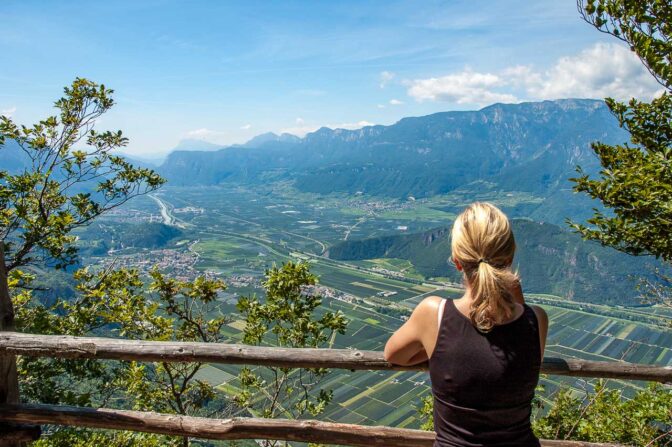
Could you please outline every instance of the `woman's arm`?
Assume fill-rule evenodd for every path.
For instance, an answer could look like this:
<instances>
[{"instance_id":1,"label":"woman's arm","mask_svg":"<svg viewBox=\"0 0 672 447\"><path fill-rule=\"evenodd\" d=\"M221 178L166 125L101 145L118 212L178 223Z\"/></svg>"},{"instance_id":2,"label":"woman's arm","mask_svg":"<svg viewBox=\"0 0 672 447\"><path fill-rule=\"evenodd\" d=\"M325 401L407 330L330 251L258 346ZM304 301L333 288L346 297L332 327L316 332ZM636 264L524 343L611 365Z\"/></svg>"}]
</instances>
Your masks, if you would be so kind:
<instances>
[{"instance_id":1,"label":"woman's arm","mask_svg":"<svg viewBox=\"0 0 672 447\"><path fill-rule=\"evenodd\" d=\"M428 297L418 304L409 318L390 338L387 342L384 351L384 357L388 362L398 365L414 365L428 360L428 356L423 343L423 337L432 332L430 328L437 325L436 320L436 316L438 309L438 302L437 297Z\"/></svg>"}]
</instances>

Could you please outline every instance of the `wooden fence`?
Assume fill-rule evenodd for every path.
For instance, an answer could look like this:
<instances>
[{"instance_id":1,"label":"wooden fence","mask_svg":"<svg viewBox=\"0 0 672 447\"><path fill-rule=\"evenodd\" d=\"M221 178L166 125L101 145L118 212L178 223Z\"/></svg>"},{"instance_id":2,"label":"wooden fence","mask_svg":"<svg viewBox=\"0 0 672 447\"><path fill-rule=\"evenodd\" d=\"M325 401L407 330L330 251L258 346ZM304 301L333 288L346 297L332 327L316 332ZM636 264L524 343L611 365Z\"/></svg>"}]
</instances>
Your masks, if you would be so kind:
<instances>
[{"instance_id":1,"label":"wooden fence","mask_svg":"<svg viewBox=\"0 0 672 447\"><path fill-rule=\"evenodd\" d=\"M320 421L247 418L214 419L102 408L84 408L20 403L16 367L16 355L73 359L131 360L149 362L187 362L220 363L302 368L317 367L357 370L426 370L428 365L394 366L385 361L381 352L344 349L299 349L259 347L242 345L122 340L118 339L24 334L13 332L13 310L7 287L2 247L0 243L0 447L19 447L40 436L39 426L43 424L133 431L217 440L264 439L324 443L331 445L405 447L432 447L435 433L418 430L324 422ZM542 373L575 376L643 380L672 383L672 368L617 362L598 362L573 359L543 358ZM542 440L542 446L555 447L605 446L610 445L569 441Z\"/></svg>"},{"instance_id":2,"label":"wooden fence","mask_svg":"<svg viewBox=\"0 0 672 447\"><path fill-rule=\"evenodd\" d=\"M247 418L213 419L121 410L21 404L7 399L0 406L0 422L29 425L7 431L5 445L18 445L17 439L33 438L39 434L30 424L46 424L135 431L222 440L247 439L272 439L358 446L384 446L431 447L434 437L434 433L416 430L333 423L310 420L294 420ZM175 342L140 341L104 338L22 334L14 332L1 332L0 337L0 359L11 359L17 355L74 359L132 360L150 362L187 362L220 363L303 368L312 367L337 368L353 370L425 370L427 365L402 366L392 365L385 361L381 352L349 349L311 349L273 348L242 345ZM672 384L672 368L617 362L601 362L545 357L541 372L560 375L657 381ZM543 446L594 446L601 445L571 441L544 441Z\"/></svg>"},{"instance_id":3,"label":"wooden fence","mask_svg":"<svg viewBox=\"0 0 672 447\"><path fill-rule=\"evenodd\" d=\"M0 356L23 355L27 356L78 359L100 359L154 362L190 362L253 365L298 368L336 368L354 370L427 370L427 363L410 366L393 365L384 360L382 352L351 349L329 349L260 347L247 345L186 342L162 342L104 338L22 334L14 332L0 332ZM661 367L623 362L610 362L544 357L541 369L541 373L570 376L653 381L672 384L672 367Z\"/></svg>"}]
</instances>

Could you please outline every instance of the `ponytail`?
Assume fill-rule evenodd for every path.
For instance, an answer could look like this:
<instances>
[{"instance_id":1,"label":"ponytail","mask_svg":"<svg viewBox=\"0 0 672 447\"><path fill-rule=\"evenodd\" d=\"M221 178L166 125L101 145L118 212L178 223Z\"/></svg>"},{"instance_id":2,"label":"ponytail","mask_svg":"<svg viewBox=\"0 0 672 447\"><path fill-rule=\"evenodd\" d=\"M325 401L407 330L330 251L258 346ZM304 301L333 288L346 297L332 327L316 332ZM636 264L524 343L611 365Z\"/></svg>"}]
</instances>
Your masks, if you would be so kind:
<instances>
[{"instance_id":1,"label":"ponytail","mask_svg":"<svg viewBox=\"0 0 672 447\"><path fill-rule=\"evenodd\" d=\"M469 315L472 322L480 332L489 332L496 324L510 319L513 315L514 300L509 290L518 277L507 268L499 269L482 260L473 273L470 281L472 300L472 304Z\"/></svg>"},{"instance_id":2,"label":"ponytail","mask_svg":"<svg viewBox=\"0 0 672 447\"><path fill-rule=\"evenodd\" d=\"M518 280L518 275L510 269L515 251L515 241L507 217L492 204L476 202L468 207L456 220L453 227L451 245L453 258L461 263L472 297L472 302L469 316L475 327L482 332L488 332L497 324L510 319L514 312L514 300L510 291L512 287Z\"/></svg>"}]
</instances>

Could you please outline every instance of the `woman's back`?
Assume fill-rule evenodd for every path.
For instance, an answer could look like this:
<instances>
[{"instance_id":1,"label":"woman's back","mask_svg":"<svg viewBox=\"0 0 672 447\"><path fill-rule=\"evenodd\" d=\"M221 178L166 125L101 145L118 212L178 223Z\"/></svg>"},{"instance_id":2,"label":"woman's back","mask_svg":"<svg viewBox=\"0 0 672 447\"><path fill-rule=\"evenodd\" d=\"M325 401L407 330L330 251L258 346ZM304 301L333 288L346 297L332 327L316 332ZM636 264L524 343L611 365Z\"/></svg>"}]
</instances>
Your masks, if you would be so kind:
<instances>
[{"instance_id":1,"label":"woman's back","mask_svg":"<svg viewBox=\"0 0 672 447\"><path fill-rule=\"evenodd\" d=\"M462 272L465 288L464 296L456 301L445 301L438 297L428 297L418 304L409 318L386 342L384 356L391 363L409 365L429 360L434 403L435 429L437 436L435 446L516 446L521 447L540 446L530 427L531 404L538 379L549 321L542 308L525 306L519 276L511 269L516 246L510 223L504 213L492 204L476 202L470 205L456 218L451 233L451 260L458 271Z\"/></svg>"},{"instance_id":2,"label":"woman's back","mask_svg":"<svg viewBox=\"0 0 672 447\"><path fill-rule=\"evenodd\" d=\"M531 403L538 380L541 361L541 350L537 318L533 309L525 304L522 315L509 323L495 326L487 333L481 332L474 327L471 320L459 311L452 300L447 300L439 325L436 345L429 360L429 367L434 399L434 423L437 436L435 446L538 446L539 442L532 432L530 425Z\"/></svg>"}]
</instances>

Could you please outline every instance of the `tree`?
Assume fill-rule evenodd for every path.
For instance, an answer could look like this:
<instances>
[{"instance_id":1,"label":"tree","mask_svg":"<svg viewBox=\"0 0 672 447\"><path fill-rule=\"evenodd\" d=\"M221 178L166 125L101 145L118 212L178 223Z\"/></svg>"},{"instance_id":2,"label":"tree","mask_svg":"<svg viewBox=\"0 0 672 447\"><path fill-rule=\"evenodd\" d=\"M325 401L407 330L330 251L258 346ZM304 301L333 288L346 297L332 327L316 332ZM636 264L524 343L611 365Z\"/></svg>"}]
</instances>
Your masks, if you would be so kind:
<instances>
[{"instance_id":1,"label":"tree","mask_svg":"<svg viewBox=\"0 0 672 447\"><path fill-rule=\"evenodd\" d=\"M308 264L288 262L279 267L275 266L266 272L266 279L263 284L267 297L263 303L256 297L240 297L237 307L245 319L242 342L254 345L266 343L279 347L321 347L335 332L343 334L348 323L340 312L326 312L319 316L315 313L321 302L321 298L313 294L309 288L315 284L317 279L309 270ZM269 367L256 370L243 368L239 376L243 390L237 398L239 405L262 417L273 418L279 415L288 418L299 418L305 414L315 416L322 412L333 396L331 390L320 389L317 394L312 392L329 370L323 368L299 369ZM268 445L277 445L276 441Z\"/></svg>"},{"instance_id":2,"label":"tree","mask_svg":"<svg viewBox=\"0 0 672 447\"><path fill-rule=\"evenodd\" d=\"M642 300L644 304L660 304L672 308L672 275L663 271L659 268L653 268L653 278L643 278L639 281L638 286ZM672 320L668 320L668 325L672 326Z\"/></svg>"},{"instance_id":3,"label":"tree","mask_svg":"<svg viewBox=\"0 0 672 447\"><path fill-rule=\"evenodd\" d=\"M223 340L222 327L231 320L214 309L218 293L226 288L222 280L199 277L191 281L177 281L155 270L150 273L149 283L134 269L77 270L74 274L75 290L73 296L46 302L36 299L31 288L31 266L64 268L77 262L77 249L72 232L134 197L155 190L165 181L151 170L137 168L110 152L128 143L120 132L96 132L93 128L97 119L113 105L112 90L84 79L76 79L55 104L60 113L31 127L19 126L6 117L0 118L0 150L20 150L25 168L19 173L0 172L0 254L7 253L7 260L0 255L1 267L9 273L6 293L11 295L16 314L15 325L18 330L39 334L88 335L114 335L136 339L217 342ZM17 362L22 398L43 403L100 406L110 403L132 408L180 414L219 413L229 404L216 395L212 385L195 378L203 364L145 364L91 360L67 360L23 357ZM37 446L83 446L105 444L112 447L141 446L188 445L189 440L137 433L119 433L78 429L57 429L38 441ZM85 142L88 150L78 148Z\"/></svg>"},{"instance_id":4,"label":"tree","mask_svg":"<svg viewBox=\"0 0 672 447\"><path fill-rule=\"evenodd\" d=\"M138 195L152 192L166 181L152 170L134 167L122 157L112 154L113 150L127 145L128 141L120 132L99 132L94 129L97 120L114 105L112 90L85 79L78 78L64 90L65 95L54 103L59 112L58 116L51 116L30 127L19 126L6 116L0 116L0 150L7 150L4 146L8 140L17 144L23 152L26 169L22 172L13 174L0 169L0 243L4 244L7 273L19 267L34 263L47 263L62 268L75 263L77 251L72 233L74 229L90 223L93 219Z\"/></svg>"},{"instance_id":5,"label":"tree","mask_svg":"<svg viewBox=\"0 0 672 447\"><path fill-rule=\"evenodd\" d=\"M434 431L434 425L433 408L434 408L432 395L428 395L421 398L419 406L416 406L416 408L419 418L422 422L420 426L420 430L430 431Z\"/></svg>"},{"instance_id":6,"label":"tree","mask_svg":"<svg viewBox=\"0 0 672 447\"><path fill-rule=\"evenodd\" d=\"M120 132L98 132L94 130L95 121L114 104L111 90L84 79L76 79L55 104L59 112L58 116L51 116L31 127L19 126L6 116L0 116L0 156L7 150L19 151L24 170L14 174L0 168L0 268L3 276L9 273L14 288L25 286L26 277L18 268L31 264L49 264L61 268L76 262L76 250L73 243L75 239L70 233L73 229L86 224L102 213L122 204L134 196L157 188L165 181L151 170L135 168L119 157L111 154L111 150L125 145L127 141ZM12 309L7 282L2 280L0 294L7 315L11 321ZM3 379L11 382L15 373L13 359L0 359ZM76 191L86 182L95 187L96 193ZM87 147L88 151L80 149L80 145ZM69 398L76 400L72 393Z\"/></svg>"},{"instance_id":7,"label":"tree","mask_svg":"<svg viewBox=\"0 0 672 447\"><path fill-rule=\"evenodd\" d=\"M599 159L602 167L598 178L591 178L578 168L580 176L571 180L575 182L574 191L585 193L604 204L608 214L597 209L587 225L570 222L571 226L585 237L634 255L653 255L668 262L672 261L672 161L672 19L672 4L667 0L578 0L577 5L582 18L600 31L614 36L627 44L662 87L663 93L649 103L633 99L626 104L607 97L606 103L619 122L631 135L631 144L609 145L598 142L591 146Z\"/></svg>"},{"instance_id":8,"label":"tree","mask_svg":"<svg viewBox=\"0 0 672 447\"><path fill-rule=\"evenodd\" d=\"M638 391L632 399L624 399L620 390L606 388L607 381L601 380L596 383L592 392L587 392L582 398L574 397L569 389L563 388L556 395L553 406L547 415L534 421L533 427L537 436L548 439L567 439L591 442L612 442L642 446L668 446L672 441L672 393L664 391L661 384L650 384L644 389Z\"/></svg>"},{"instance_id":9,"label":"tree","mask_svg":"<svg viewBox=\"0 0 672 447\"><path fill-rule=\"evenodd\" d=\"M582 18L598 30L611 35L626 43L662 87L662 94L648 103L633 98L626 104L607 97L605 101L621 126L630 133L630 144L612 145L596 142L592 146L602 165L598 178L591 178L578 169L580 176L571 180L575 182L574 189L600 201L607 211L596 210L586 224L569 223L584 237L633 255L652 255L668 263L672 262L672 150L672 4L667 0L577 0L577 6ZM583 399L575 399L566 388L557 394L549 414L534 425L538 433L546 437L607 442L614 441L639 445L668 445L672 440L669 422L672 418L672 392L654 384L637 393L634 399L624 401L619 392L607 389L601 380ZM657 270L657 280L643 279L640 285L645 301L670 304L669 276Z\"/></svg>"}]
</instances>

